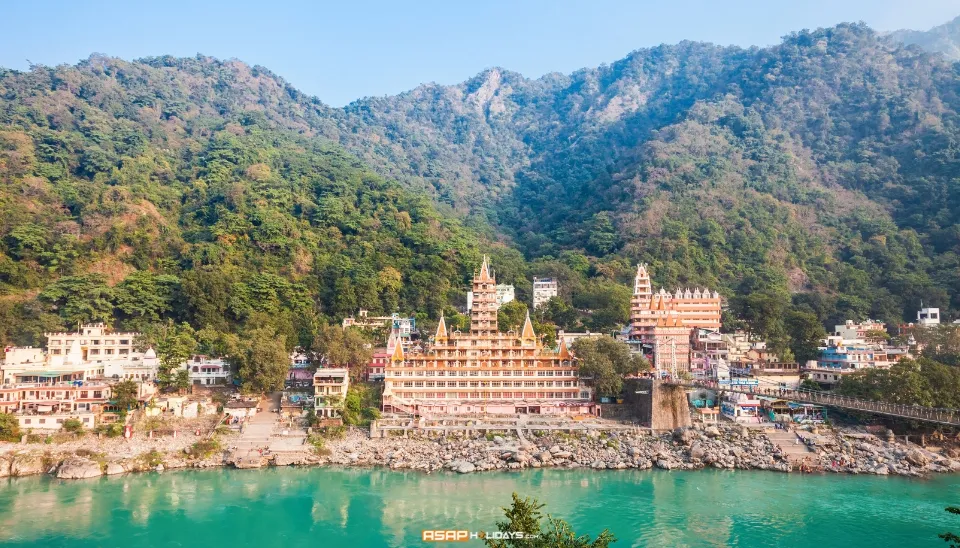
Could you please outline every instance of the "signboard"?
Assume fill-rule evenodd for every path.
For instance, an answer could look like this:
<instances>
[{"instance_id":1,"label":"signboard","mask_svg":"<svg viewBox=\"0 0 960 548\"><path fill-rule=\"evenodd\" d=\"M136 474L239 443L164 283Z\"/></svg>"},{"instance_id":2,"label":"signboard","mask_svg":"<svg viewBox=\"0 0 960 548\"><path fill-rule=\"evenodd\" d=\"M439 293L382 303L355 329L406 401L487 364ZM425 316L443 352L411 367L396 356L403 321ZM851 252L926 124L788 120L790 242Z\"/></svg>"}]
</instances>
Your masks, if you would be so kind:
<instances>
[{"instance_id":1,"label":"signboard","mask_svg":"<svg viewBox=\"0 0 960 548\"><path fill-rule=\"evenodd\" d=\"M745 386L759 386L759 380L753 379L734 378L732 379L719 379L718 384L722 385Z\"/></svg>"},{"instance_id":2,"label":"signboard","mask_svg":"<svg viewBox=\"0 0 960 548\"><path fill-rule=\"evenodd\" d=\"M759 386L759 380L755 379L749 379L735 378L730 380L730 385L749 386Z\"/></svg>"}]
</instances>

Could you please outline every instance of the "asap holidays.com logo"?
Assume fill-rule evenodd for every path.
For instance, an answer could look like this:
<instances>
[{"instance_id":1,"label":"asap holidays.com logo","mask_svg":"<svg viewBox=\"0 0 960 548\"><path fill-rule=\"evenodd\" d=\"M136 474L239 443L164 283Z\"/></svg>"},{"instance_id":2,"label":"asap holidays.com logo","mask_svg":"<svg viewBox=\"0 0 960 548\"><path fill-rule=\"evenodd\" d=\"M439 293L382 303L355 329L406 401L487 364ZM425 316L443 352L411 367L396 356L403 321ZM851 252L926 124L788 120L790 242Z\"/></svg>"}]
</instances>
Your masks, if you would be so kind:
<instances>
[{"instance_id":1,"label":"asap holidays.com logo","mask_svg":"<svg viewBox=\"0 0 960 548\"><path fill-rule=\"evenodd\" d=\"M520 531L513 532L493 531L443 530L423 530L421 536L423 542L466 542L472 540L481 540L490 539L495 540L528 539L537 538L539 535L525 533Z\"/></svg>"}]
</instances>

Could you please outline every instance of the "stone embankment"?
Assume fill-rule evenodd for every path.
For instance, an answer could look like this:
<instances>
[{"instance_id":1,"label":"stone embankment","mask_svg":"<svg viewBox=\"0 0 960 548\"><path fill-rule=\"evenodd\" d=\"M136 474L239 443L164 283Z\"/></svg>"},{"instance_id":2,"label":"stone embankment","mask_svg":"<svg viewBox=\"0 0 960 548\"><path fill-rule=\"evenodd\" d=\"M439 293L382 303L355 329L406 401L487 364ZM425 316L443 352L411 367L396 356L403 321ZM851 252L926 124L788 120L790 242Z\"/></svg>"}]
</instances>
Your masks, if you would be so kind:
<instances>
[{"instance_id":1,"label":"stone embankment","mask_svg":"<svg viewBox=\"0 0 960 548\"><path fill-rule=\"evenodd\" d=\"M331 454L325 457L308 459L309 464L329 464L353 466L387 466L393 469L421 470L426 472L449 470L463 473L549 467L607 469L641 469L692 470L705 468L782 471L825 471L919 476L931 473L960 471L960 454L944 455L919 448L860 434L861 441L851 440L841 433L806 437L815 445L809 449L809 455L800 459L771 439L762 431L737 425L722 425L703 428L681 428L659 435L617 432L605 433L528 435L523 439L496 436L491 439L450 436L435 439L413 438L368 439L356 434L330 446Z\"/></svg>"},{"instance_id":2,"label":"stone embankment","mask_svg":"<svg viewBox=\"0 0 960 548\"><path fill-rule=\"evenodd\" d=\"M635 432L590 432L577 434L529 432L523 436L467 436L460 432L430 437L394 437L371 439L359 431L350 432L343 440L329 440L321 454L308 450L271 454L218 452L209 456L191 455L185 450L158 451L156 447L137 455L96 453L86 449L64 452L53 449L45 451L18 448L0 452L0 477L15 477L47 473L62 479L80 479L131 472L233 465L239 467L302 465L382 466L398 470L473 472L553 467L557 468L694 470L703 468L782 471L823 471L913 476L960 471L960 451L937 452L861 433L854 435L837 432L822 434L800 433L808 447L807 453L791 451L782 435L772 440L763 431L736 425L722 425L703 428L680 428L657 436Z\"/></svg>"}]
</instances>

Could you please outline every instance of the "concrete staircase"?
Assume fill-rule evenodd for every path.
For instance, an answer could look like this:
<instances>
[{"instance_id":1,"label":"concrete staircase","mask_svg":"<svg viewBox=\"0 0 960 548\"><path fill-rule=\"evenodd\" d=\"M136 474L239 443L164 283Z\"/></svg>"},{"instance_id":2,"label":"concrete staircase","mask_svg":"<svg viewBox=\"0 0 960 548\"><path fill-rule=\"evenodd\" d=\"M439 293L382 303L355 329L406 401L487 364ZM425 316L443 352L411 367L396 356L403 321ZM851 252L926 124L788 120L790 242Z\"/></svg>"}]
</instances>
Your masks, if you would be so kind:
<instances>
[{"instance_id":1,"label":"concrete staircase","mask_svg":"<svg viewBox=\"0 0 960 548\"><path fill-rule=\"evenodd\" d=\"M800 463L807 457L815 456L815 452L800 440L799 444L794 442L799 439L797 434L791 431L778 430L768 431L764 433L774 444L778 446L787 458L789 462L796 464Z\"/></svg>"}]
</instances>

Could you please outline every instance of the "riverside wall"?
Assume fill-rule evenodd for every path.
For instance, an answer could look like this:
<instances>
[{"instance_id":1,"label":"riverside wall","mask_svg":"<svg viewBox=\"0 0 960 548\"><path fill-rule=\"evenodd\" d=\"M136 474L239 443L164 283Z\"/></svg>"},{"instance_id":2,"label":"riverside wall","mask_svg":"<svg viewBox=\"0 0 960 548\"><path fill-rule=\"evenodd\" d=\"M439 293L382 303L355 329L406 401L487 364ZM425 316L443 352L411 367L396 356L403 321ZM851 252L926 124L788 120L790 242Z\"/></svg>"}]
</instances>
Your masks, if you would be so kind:
<instances>
[{"instance_id":1,"label":"riverside wall","mask_svg":"<svg viewBox=\"0 0 960 548\"><path fill-rule=\"evenodd\" d=\"M783 439L774 440L762 430L729 424L677 428L670 432L596 430L574 433L532 430L522 434L485 435L460 432L399 433L374 440L361 430L352 430L342 439L328 440L320 451L307 444L300 450L277 453L230 450L231 439L220 440L225 449L198 455L189 440L152 440L150 444L138 445L91 439L64 447L52 446L39 448L17 444L0 443L0 477L17 477L48 473L62 479L79 479L126 473L226 466L248 468L275 465L382 467L426 472L449 471L463 473L534 468L589 468L599 470L641 469L692 470L707 468L791 472L795 471L914 476L960 471L960 450L933 450L864 433L853 434L837 430L806 437L817 442L802 459L785 449Z\"/></svg>"}]
</instances>

